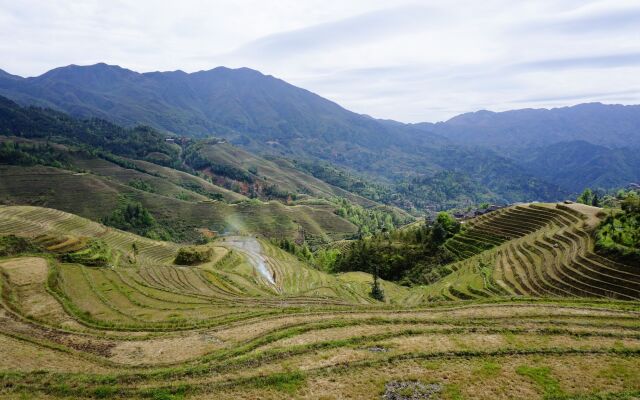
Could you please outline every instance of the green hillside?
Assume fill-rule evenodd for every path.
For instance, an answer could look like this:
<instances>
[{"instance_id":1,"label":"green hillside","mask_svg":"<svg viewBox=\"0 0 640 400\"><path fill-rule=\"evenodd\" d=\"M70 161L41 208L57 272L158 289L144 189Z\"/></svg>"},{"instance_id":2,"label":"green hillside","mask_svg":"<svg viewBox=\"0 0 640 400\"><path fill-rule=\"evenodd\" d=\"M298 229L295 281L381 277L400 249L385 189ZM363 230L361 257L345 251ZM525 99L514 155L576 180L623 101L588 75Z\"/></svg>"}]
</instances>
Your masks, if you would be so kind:
<instances>
[{"instance_id":1,"label":"green hillside","mask_svg":"<svg viewBox=\"0 0 640 400\"><path fill-rule=\"evenodd\" d=\"M210 139L206 141L180 140L176 143L150 128L125 129L101 120L77 120L52 110L21 107L5 99L0 104L0 131L8 134L0 137L0 166L3 170L1 201L8 204L26 204L43 205L78 214L98 221L105 220L129 203L142 205L159 225L136 229L137 233L179 241L199 240L198 230L204 228L214 231L249 234L256 233L273 238L288 238L320 244L353 236L359 229L378 230L385 222L385 215L389 214L396 226L412 220L411 216L397 208L387 207L332 185L294 168L286 159L268 160L248 153L220 140ZM379 223L337 214L345 200L361 213L380 217ZM114 222L119 228L130 229L126 222Z\"/></svg>"},{"instance_id":2,"label":"green hillside","mask_svg":"<svg viewBox=\"0 0 640 400\"><path fill-rule=\"evenodd\" d=\"M229 186L245 184L247 188L244 194L248 195L252 193L256 196L265 197L286 197L292 195L320 198L343 197L354 203L367 207L377 206L376 202L327 183L295 168L291 163L284 159L274 159L270 160L257 156L232 145L225 141L213 139L194 143L187 147L185 156L188 163L193 167L211 175L215 180L223 183L227 181Z\"/></svg>"}]
</instances>

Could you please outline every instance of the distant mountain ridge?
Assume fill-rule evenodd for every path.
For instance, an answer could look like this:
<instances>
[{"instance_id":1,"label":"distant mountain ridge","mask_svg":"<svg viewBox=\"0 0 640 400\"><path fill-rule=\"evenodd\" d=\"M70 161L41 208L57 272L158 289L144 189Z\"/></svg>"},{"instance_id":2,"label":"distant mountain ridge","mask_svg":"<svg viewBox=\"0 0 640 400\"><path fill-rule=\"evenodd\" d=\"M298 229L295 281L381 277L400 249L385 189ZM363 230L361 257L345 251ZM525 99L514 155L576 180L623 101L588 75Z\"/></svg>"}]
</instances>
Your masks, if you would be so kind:
<instances>
[{"instance_id":1,"label":"distant mountain ridge","mask_svg":"<svg viewBox=\"0 0 640 400\"><path fill-rule=\"evenodd\" d=\"M101 117L124 125L143 124L180 135L201 136L218 135L243 140L257 139L274 142L294 139L314 131L316 137L328 140L348 139L356 143L366 141L368 145L390 145L399 135L388 126L372 118L351 112L315 94L249 68L230 69L223 67L192 73L180 71L139 73L123 68L100 63L92 66L70 66L57 68L37 77L23 78L0 75L0 94L24 104L45 106L67 112L76 117Z\"/></svg>"},{"instance_id":2,"label":"distant mountain ridge","mask_svg":"<svg viewBox=\"0 0 640 400\"><path fill-rule=\"evenodd\" d=\"M454 205L487 200L503 202L535 200L559 200L574 190L575 172L558 174L532 167L516 154L527 149L539 149L556 143L582 141L611 149L640 145L640 106L612 106L596 104L549 110L518 110L501 113L482 111L460 115L442 123L406 124L389 120L381 120L352 112L329 100L279 79L248 68L231 69L223 67L191 73L180 71L139 73L117 66L101 63L89 66L70 66L57 68L37 77L23 78L4 72L0 73L0 94L24 105L34 105L53 108L81 118L98 117L126 126L147 125L169 133L197 137L219 136L252 152L295 159L328 161L409 196L412 200L402 199L396 203L428 204L434 198L447 197L447 193L458 193L455 181L470 179L471 186L479 190ZM608 177L606 168L593 168L594 174L578 181L582 185L619 182ZM434 185L436 174L446 178L446 188L439 194L430 186L424 191L423 185ZM617 157L626 172L635 164L626 157ZM569 152L574 158L569 164L580 165L583 160L581 153Z\"/></svg>"},{"instance_id":3,"label":"distant mountain ridge","mask_svg":"<svg viewBox=\"0 0 640 400\"><path fill-rule=\"evenodd\" d=\"M455 142L502 149L517 149L525 147L549 145L555 143L581 140L601 146L610 147L640 146L640 105L628 105L593 103L586 103L573 106L547 109L524 109L501 112L495 112L484 110L458 115L444 122L433 124L416 124L421 129L439 134Z\"/></svg>"},{"instance_id":4,"label":"distant mountain ridge","mask_svg":"<svg viewBox=\"0 0 640 400\"><path fill-rule=\"evenodd\" d=\"M558 185L574 192L578 192L588 186L596 188L619 188L640 180L640 152L632 148L611 148L593 144L582 140L580 141L560 142L537 148L528 148L516 153L516 157L527 171L540 178Z\"/></svg>"},{"instance_id":5,"label":"distant mountain ridge","mask_svg":"<svg viewBox=\"0 0 640 400\"><path fill-rule=\"evenodd\" d=\"M498 112L483 110L461 114L443 122L410 124L378 119L352 112L329 100L279 79L248 68L233 69L222 67L191 73L178 71L140 73L118 66L100 63L87 66L70 65L53 69L39 76L25 78L0 70L0 94L15 100L24 105L39 105L61 110L77 117L102 117L124 125L146 124L162 130L188 136L205 136L214 134L232 136L251 135L262 140L292 139L312 133L327 140L346 139L383 145L406 145L408 141L451 143L503 148L549 145L553 143L580 140L607 147L640 146L640 105L622 105L595 103L548 109L523 109Z\"/></svg>"}]
</instances>

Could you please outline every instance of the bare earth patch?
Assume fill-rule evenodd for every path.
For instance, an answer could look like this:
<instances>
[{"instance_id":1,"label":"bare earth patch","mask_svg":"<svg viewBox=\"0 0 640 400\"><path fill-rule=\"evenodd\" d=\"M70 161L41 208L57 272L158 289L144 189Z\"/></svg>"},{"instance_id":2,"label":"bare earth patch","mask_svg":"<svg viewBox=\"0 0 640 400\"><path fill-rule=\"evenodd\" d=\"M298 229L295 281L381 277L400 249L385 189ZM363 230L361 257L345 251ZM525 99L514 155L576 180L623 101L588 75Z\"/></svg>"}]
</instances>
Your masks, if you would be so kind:
<instances>
[{"instance_id":1,"label":"bare earth patch","mask_svg":"<svg viewBox=\"0 0 640 400\"><path fill-rule=\"evenodd\" d=\"M213 335L202 333L190 333L182 336L167 338L162 338L137 341L120 341L111 351L111 360L119 363L128 364L153 364L172 363L179 362L194 358L223 347L223 343Z\"/></svg>"},{"instance_id":2,"label":"bare earth patch","mask_svg":"<svg viewBox=\"0 0 640 400\"><path fill-rule=\"evenodd\" d=\"M10 284L14 286L17 293L20 308L25 315L33 317L37 319L47 320L66 328L77 329L82 327L76 321L67 314L57 300L50 294L46 290L46 285L49 269L47 261L43 258L31 257L22 257L8 260L0 263L0 269L6 272Z\"/></svg>"},{"instance_id":3,"label":"bare earth patch","mask_svg":"<svg viewBox=\"0 0 640 400\"><path fill-rule=\"evenodd\" d=\"M46 281L48 270L48 265L46 260L42 258L32 257L11 259L0 263L0 266L7 274L11 283L20 286L43 283Z\"/></svg>"},{"instance_id":4,"label":"bare earth patch","mask_svg":"<svg viewBox=\"0 0 640 400\"><path fill-rule=\"evenodd\" d=\"M29 371L42 370L64 372L84 372L105 373L110 371L108 369L77 357L57 351L49 349L11 338L0 334L0 370L6 370Z\"/></svg>"}]
</instances>

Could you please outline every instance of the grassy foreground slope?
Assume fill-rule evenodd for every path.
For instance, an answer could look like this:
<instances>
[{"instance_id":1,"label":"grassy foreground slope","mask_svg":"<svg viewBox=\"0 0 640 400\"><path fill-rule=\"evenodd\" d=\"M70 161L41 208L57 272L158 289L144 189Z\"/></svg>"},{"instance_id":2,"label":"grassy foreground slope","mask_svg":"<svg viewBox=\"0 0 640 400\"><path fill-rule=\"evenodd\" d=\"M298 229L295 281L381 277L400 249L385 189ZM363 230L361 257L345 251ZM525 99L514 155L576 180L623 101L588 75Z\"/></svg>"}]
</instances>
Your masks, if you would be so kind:
<instances>
[{"instance_id":1,"label":"grassy foreground slope","mask_svg":"<svg viewBox=\"0 0 640 400\"><path fill-rule=\"evenodd\" d=\"M243 398L376 399L387 393L407 395L427 388L435 395L421 398L461 399L542 398L632 399L640 395L640 373L637 368L640 352L640 303L633 301L551 297L505 301L494 295L490 301L456 302L427 302L431 287L408 289L386 282L382 283L389 304L376 303L368 296L370 277L360 272L333 276L315 270L266 242L247 237L227 237L209 244L214 252L211 260L194 267L182 267L172 264L179 245L141 238L56 210L25 206L0 208L0 235L17 234L28 237L43 250L0 258L0 393L3 398L136 398L169 399ZM87 243L103 242L108 266L96 267L70 262L67 255L88 252ZM490 216L466 231L467 236L495 218ZM511 242L527 238L532 232L497 247L496 253ZM548 235L562 222L553 220ZM512 209L503 212L520 213L524 210Z\"/></svg>"}]
</instances>

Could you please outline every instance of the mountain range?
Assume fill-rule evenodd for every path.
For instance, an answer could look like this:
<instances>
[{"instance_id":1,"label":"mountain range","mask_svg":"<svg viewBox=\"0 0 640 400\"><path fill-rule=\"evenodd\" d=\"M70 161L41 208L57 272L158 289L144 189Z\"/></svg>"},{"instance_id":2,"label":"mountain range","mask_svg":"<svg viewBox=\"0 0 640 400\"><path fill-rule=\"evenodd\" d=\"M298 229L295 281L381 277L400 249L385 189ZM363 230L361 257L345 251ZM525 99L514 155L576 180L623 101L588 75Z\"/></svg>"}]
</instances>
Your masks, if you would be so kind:
<instances>
[{"instance_id":1,"label":"mountain range","mask_svg":"<svg viewBox=\"0 0 640 400\"><path fill-rule=\"evenodd\" d=\"M89 66L70 66L57 68L37 77L23 78L0 70L0 94L20 104L50 108L81 118L101 118L125 126L148 125L170 135L199 138L213 136L227 139L233 144L263 156L293 159L317 166L326 163L396 193L395 197L386 201L410 209L442 208L469 205L482 201L501 202L563 199L587 186L613 188L640 180L640 157L634 149L640 146L640 106L607 105L594 103L554 109L525 109L498 113L485 111L463 114L444 122L411 124L377 119L349 111L337 104L308 91L248 68L230 69L223 67L192 73L182 71L141 73L101 63ZM475 188L470 193L458 190L461 185Z\"/></svg>"}]
</instances>

